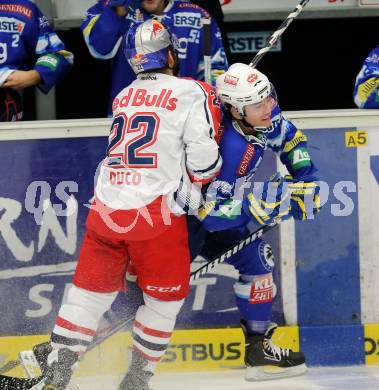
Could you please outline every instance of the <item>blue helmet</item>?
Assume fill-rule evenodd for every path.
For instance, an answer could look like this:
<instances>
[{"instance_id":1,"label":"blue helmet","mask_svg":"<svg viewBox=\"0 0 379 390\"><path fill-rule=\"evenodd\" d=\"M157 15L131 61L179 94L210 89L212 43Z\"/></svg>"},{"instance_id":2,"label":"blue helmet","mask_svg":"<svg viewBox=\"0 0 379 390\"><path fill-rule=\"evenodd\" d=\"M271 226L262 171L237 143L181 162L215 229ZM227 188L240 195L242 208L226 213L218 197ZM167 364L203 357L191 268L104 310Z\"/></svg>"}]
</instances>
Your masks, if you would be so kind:
<instances>
[{"instance_id":1,"label":"blue helmet","mask_svg":"<svg viewBox=\"0 0 379 390\"><path fill-rule=\"evenodd\" d=\"M167 66L167 55L170 48L177 52L177 39L171 33L166 26L156 20L150 19L140 24L135 24L131 26L125 38L124 45L124 53L130 65L135 73L136 74L146 71L162 68Z\"/></svg>"}]
</instances>

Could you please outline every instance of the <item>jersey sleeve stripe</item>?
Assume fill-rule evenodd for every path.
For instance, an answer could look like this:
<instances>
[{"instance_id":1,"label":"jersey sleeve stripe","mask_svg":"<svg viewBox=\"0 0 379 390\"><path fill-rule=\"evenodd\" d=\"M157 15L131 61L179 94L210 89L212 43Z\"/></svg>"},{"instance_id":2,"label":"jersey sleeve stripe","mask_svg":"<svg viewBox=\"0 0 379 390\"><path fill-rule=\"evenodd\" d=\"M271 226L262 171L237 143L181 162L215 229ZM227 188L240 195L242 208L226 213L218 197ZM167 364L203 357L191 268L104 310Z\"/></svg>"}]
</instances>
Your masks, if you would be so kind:
<instances>
[{"instance_id":1,"label":"jersey sleeve stripe","mask_svg":"<svg viewBox=\"0 0 379 390\"><path fill-rule=\"evenodd\" d=\"M200 170L193 170L192 173L195 174L203 174L215 169L219 163L220 161L220 153L218 153L218 156L215 162L208 167L204 169Z\"/></svg>"}]
</instances>

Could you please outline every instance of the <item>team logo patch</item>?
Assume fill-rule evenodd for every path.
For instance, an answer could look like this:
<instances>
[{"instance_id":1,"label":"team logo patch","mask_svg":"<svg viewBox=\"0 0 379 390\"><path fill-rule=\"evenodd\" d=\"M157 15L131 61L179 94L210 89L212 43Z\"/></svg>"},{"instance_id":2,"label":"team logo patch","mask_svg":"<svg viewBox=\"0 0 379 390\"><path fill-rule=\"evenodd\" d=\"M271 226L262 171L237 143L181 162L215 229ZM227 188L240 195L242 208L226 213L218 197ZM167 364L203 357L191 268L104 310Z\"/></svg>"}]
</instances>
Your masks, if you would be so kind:
<instances>
[{"instance_id":1,"label":"team logo patch","mask_svg":"<svg viewBox=\"0 0 379 390\"><path fill-rule=\"evenodd\" d=\"M38 59L36 64L38 65L47 67L51 69L51 70L55 70L60 62L57 57L51 54L40 57L39 59Z\"/></svg>"},{"instance_id":2,"label":"team logo patch","mask_svg":"<svg viewBox=\"0 0 379 390\"><path fill-rule=\"evenodd\" d=\"M259 257L260 259L262 264L267 271L271 272L274 267L275 263L274 262L274 257L273 252L271 246L266 243L261 242L259 246Z\"/></svg>"},{"instance_id":3,"label":"team logo patch","mask_svg":"<svg viewBox=\"0 0 379 390\"><path fill-rule=\"evenodd\" d=\"M237 219L237 218L241 213L242 203L238 200L231 200L233 199L225 201L223 205L221 205L217 211L216 215L221 218L233 220Z\"/></svg>"},{"instance_id":4,"label":"team logo patch","mask_svg":"<svg viewBox=\"0 0 379 390\"><path fill-rule=\"evenodd\" d=\"M142 67L142 65L148 61L144 54L135 54L137 55L133 56L133 62L135 66L143 68Z\"/></svg>"},{"instance_id":5,"label":"team logo patch","mask_svg":"<svg viewBox=\"0 0 379 390\"><path fill-rule=\"evenodd\" d=\"M290 152L289 156L288 156L292 164L293 169L297 170L305 166L310 166L311 162L310 156L306 148L301 147L299 148L294 150Z\"/></svg>"},{"instance_id":6,"label":"team logo patch","mask_svg":"<svg viewBox=\"0 0 379 390\"><path fill-rule=\"evenodd\" d=\"M39 24L41 28L47 28L45 27L49 26L49 22L46 16L41 16L43 17L39 17Z\"/></svg>"},{"instance_id":7,"label":"team logo patch","mask_svg":"<svg viewBox=\"0 0 379 390\"><path fill-rule=\"evenodd\" d=\"M238 78L234 76L229 75L225 75L224 82L227 84L235 86L238 84L239 78Z\"/></svg>"},{"instance_id":8,"label":"team logo patch","mask_svg":"<svg viewBox=\"0 0 379 390\"><path fill-rule=\"evenodd\" d=\"M12 18L4 17L0 17L0 32L2 32L14 34L22 34L23 31L25 26L25 22L23 22L15 18L11 17Z\"/></svg>"},{"instance_id":9,"label":"team logo patch","mask_svg":"<svg viewBox=\"0 0 379 390\"><path fill-rule=\"evenodd\" d=\"M249 83L253 83L258 80L258 75L254 74L250 74L247 79L247 80Z\"/></svg>"},{"instance_id":10,"label":"team logo patch","mask_svg":"<svg viewBox=\"0 0 379 390\"><path fill-rule=\"evenodd\" d=\"M272 274L268 272L268 274L256 276L253 278L253 282L251 288L249 302L251 304L259 304L269 302L271 302L273 298L273 286L274 286Z\"/></svg>"},{"instance_id":11,"label":"team logo patch","mask_svg":"<svg viewBox=\"0 0 379 390\"><path fill-rule=\"evenodd\" d=\"M164 27L160 22L153 20L152 28L152 32L154 36L155 37L156 37L158 33L164 30Z\"/></svg>"}]
</instances>

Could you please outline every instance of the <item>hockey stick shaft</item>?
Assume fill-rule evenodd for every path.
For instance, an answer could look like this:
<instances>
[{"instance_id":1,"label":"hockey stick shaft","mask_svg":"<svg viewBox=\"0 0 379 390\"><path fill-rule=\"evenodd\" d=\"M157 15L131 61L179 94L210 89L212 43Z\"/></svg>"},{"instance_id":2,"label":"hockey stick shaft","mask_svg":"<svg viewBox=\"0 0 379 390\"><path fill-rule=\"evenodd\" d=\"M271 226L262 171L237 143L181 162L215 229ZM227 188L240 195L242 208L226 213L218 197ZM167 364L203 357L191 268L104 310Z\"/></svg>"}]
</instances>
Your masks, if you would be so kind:
<instances>
[{"instance_id":1,"label":"hockey stick shaft","mask_svg":"<svg viewBox=\"0 0 379 390\"><path fill-rule=\"evenodd\" d=\"M249 65L254 68L256 67L263 57L276 43L280 37L292 22L302 11L309 1L310 0L302 0L296 7L287 17L276 31L270 36L267 44L264 48L260 49Z\"/></svg>"},{"instance_id":2,"label":"hockey stick shaft","mask_svg":"<svg viewBox=\"0 0 379 390\"><path fill-rule=\"evenodd\" d=\"M211 82L211 19L209 18L202 18L203 30L203 35L204 57L204 81L210 84Z\"/></svg>"},{"instance_id":3,"label":"hockey stick shaft","mask_svg":"<svg viewBox=\"0 0 379 390\"><path fill-rule=\"evenodd\" d=\"M219 264L222 263L234 255L239 252L252 242L259 238L268 231L278 225L278 222L274 221L272 224L264 226L254 232L251 233L245 238L233 246L229 248L221 254L205 264L204 266L200 267L195 271L191 273L190 281L193 281L199 278L213 269Z\"/></svg>"}]
</instances>

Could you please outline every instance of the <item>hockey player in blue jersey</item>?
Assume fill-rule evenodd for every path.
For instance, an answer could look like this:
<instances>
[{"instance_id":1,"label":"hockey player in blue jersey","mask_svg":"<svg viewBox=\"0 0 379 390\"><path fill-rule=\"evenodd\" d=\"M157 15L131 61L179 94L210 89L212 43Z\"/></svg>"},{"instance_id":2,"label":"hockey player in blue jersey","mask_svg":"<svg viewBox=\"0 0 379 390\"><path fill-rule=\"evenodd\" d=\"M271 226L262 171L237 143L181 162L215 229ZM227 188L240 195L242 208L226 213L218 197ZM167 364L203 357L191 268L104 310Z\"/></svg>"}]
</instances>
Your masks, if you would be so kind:
<instances>
[{"instance_id":1,"label":"hockey player in blue jersey","mask_svg":"<svg viewBox=\"0 0 379 390\"><path fill-rule=\"evenodd\" d=\"M319 189L314 175L316 170L308 152L306 136L289 121L284 118L278 105L274 88L265 75L247 65L238 63L231 66L226 73L218 77L216 84L216 91L224 107L224 129L220 143L220 152L223 158L223 165L220 173L208 188L206 203L198 212L198 216L205 228L210 231L202 253L205 258L211 258L222 250L240 241L253 230L276 221L284 220L293 217L298 220L312 219L314 215L319 209ZM234 287L237 304L242 319L241 323L246 339L245 362L247 366L246 380L257 380L299 375L305 371L305 356L300 352L296 352L276 346L271 339L276 326L270 324L272 313L272 304L274 287L273 276L274 258L270 247L263 239L258 239L228 260L240 273L239 278ZM291 176L287 177L276 176L275 180L261 183L254 182L254 175L262 160L265 152L269 148L276 152ZM270 374L264 368L269 365L281 370Z\"/></svg>"},{"instance_id":2,"label":"hockey player in blue jersey","mask_svg":"<svg viewBox=\"0 0 379 390\"><path fill-rule=\"evenodd\" d=\"M73 61L73 54L67 51L57 35L51 28L47 19L35 4L28 0L9 0L5 2L0 2L0 121L10 121L22 119L22 102L18 90L36 85L46 94L71 68Z\"/></svg>"},{"instance_id":3,"label":"hockey player in blue jersey","mask_svg":"<svg viewBox=\"0 0 379 390\"><path fill-rule=\"evenodd\" d=\"M178 38L179 48L179 75L200 80L204 80L203 41L203 31L201 21L202 16L209 17L208 13L198 6L187 2L168 0L144 0L140 1L126 0L100 0L88 10L81 28L82 28L85 41L92 56L99 59L112 59L112 82L109 106L109 114L112 114L111 105L114 98L121 90L135 79L135 75L126 60L121 47L122 36L126 33L133 22L141 22L150 18L154 18L160 21L169 28L172 33ZM220 31L215 21L211 18L211 51L212 55L211 62L212 76L214 80L219 74L227 69L227 62Z\"/></svg>"},{"instance_id":4,"label":"hockey player in blue jersey","mask_svg":"<svg viewBox=\"0 0 379 390\"><path fill-rule=\"evenodd\" d=\"M357 107L367 109L379 109L379 45L373 49L365 60L363 65L356 79L356 81L353 94L354 94L354 100Z\"/></svg>"}]
</instances>

